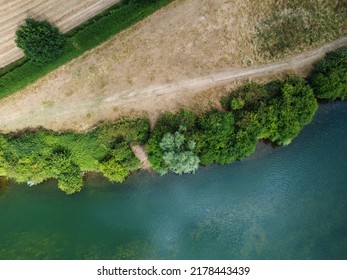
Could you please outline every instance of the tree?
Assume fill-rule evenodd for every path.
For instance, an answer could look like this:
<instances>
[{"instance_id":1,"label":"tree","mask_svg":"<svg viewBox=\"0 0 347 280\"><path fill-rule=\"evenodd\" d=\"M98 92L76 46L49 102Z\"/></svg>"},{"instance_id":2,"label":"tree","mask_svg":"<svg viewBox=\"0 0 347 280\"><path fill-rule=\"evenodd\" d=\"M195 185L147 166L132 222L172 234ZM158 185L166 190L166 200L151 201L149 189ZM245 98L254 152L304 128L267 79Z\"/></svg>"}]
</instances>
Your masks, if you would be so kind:
<instances>
[{"instance_id":1,"label":"tree","mask_svg":"<svg viewBox=\"0 0 347 280\"><path fill-rule=\"evenodd\" d=\"M130 172L115 159L116 158L111 157L111 158L107 160L100 163L100 170L104 176L110 180L112 182L123 182Z\"/></svg>"},{"instance_id":2,"label":"tree","mask_svg":"<svg viewBox=\"0 0 347 280\"><path fill-rule=\"evenodd\" d=\"M231 112L225 112L213 111L199 117L197 131L195 132L196 146L196 151L200 159L202 165L207 165L213 163L224 164L229 163L235 159L231 157L230 151L234 130L234 118Z\"/></svg>"},{"instance_id":3,"label":"tree","mask_svg":"<svg viewBox=\"0 0 347 280\"><path fill-rule=\"evenodd\" d=\"M310 85L311 85L314 91L315 96L320 99L327 99L332 100L339 99L343 99L347 98L347 48L344 48L331 53L327 54L325 58L316 64L312 73L309 78Z\"/></svg>"},{"instance_id":4,"label":"tree","mask_svg":"<svg viewBox=\"0 0 347 280\"><path fill-rule=\"evenodd\" d=\"M65 192L67 194L72 194L81 190L83 185L83 180L82 173L80 168L77 164L72 161L72 156L70 151L62 147L57 147L53 152L51 156L50 161L49 168L50 166L50 172L52 173L52 177L58 179L58 188Z\"/></svg>"},{"instance_id":5,"label":"tree","mask_svg":"<svg viewBox=\"0 0 347 280\"><path fill-rule=\"evenodd\" d=\"M170 170L177 174L188 173L194 173L198 168L199 163L199 159L193 151L195 147L195 141L191 140L188 142L182 132L186 129L182 127L174 133L169 132L165 134L161 141L159 145L163 152L163 156L162 156L164 163L158 170L162 175L166 174Z\"/></svg>"},{"instance_id":6,"label":"tree","mask_svg":"<svg viewBox=\"0 0 347 280\"><path fill-rule=\"evenodd\" d=\"M16 43L18 47L22 49L26 56L30 59L39 63L46 63L54 60L59 57L62 52L63 47L65 42L65 38L60 32L57 27L53 26L47 21L39 21L31 18L27 18L24 23L16 32Z\"/></svg>"},{"instance_id":7,"label":"tree","mask_svg":"<svg viewBox=\"0 0 347 280\"><path fill-rule=\"evenodd\" d=\"M281 81L282 85L279 89L277 96L275 96L261 106L258 114L262 117L262 126L265 128L262 137L267 138L276 143L287 145L298 135L303 126L310 123L318 107L317 101L313 94L311 87L307 84L305 80L299 77L289 76L283 81Z\"/></svg>"},{"instance_id":8,"label":"tree","mask_svg":"<svg viewBox=\"0 0 347 280\"><path fill-rule=\"evenodd\" d=\"M99 168L103 175L111 181L114 182L123 182L130 172L135 170L140 167L140 162L134 155L131 149L127 143L124 142L115 144L115 146L110 152L99 164Z\"/></svg>"}]
</instances>

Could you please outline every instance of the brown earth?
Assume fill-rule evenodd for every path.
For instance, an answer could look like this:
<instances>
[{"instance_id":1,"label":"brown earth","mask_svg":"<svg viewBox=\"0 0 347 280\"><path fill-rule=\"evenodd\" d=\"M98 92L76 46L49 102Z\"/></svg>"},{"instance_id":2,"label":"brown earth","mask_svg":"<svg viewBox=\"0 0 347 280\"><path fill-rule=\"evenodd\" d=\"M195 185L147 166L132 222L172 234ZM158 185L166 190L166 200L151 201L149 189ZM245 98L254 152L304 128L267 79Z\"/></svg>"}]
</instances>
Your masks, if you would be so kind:
<instances>
[{"instance_id":1,"label":"brown earth","mask_svg":"<svg viewBox=\"0 0 347 280\"><path fill-rule=\"evenodd\" d=\"M145 147L142 145L132 145L131 148L135 156L140 160L141 164L141 169L146 170L152 170L151 164L150 164L148 160L148 156Z\"/></svg>"},{"instance_id":2,"label":"brown earth","mask_svg":"<svg viewBox=\"0 0 347 280\"><path fill-rule=\"evenodd\" d=\"M59 1L49 0L0 0L0 68L17 60L23 56L22 51L16 47L15 40L15 33L19 26L24 22L25 18L30 17L42 20L48 20L58 26L61 31L65 32L79 25L88 19L94 16L119 1L120 0L63 0Z\"/></svg>"},{"instance_id":3,"label":"brown earth","mask_svg":"<svg viewBox=\"0 0 347 280\"><path fill-rule=\"evenodd\" d=\"M162 111L175 110L184 107L199 110L217 105L217 101L222 92L219 87L232 86L241 79L257 79L291 71L304 74L316 60L321 58L327 51L347 45L347 36L321 48L306 52L301 55L289 57L282 61L269 64L260 64L252 43L257 18L248 14L258 14L259 6L250 0L176 0L171 4L96 48L45 76L40 80L17 93L0 101L0 129L4 132L14 131L29 127L43 127L55 130L72 130L83 131L104 120L112 120L125 116L147 115L153 122ZM269 0L262 2L262 14L266 10L265 3L274 4Z\"/></svg>"}]
</instances>

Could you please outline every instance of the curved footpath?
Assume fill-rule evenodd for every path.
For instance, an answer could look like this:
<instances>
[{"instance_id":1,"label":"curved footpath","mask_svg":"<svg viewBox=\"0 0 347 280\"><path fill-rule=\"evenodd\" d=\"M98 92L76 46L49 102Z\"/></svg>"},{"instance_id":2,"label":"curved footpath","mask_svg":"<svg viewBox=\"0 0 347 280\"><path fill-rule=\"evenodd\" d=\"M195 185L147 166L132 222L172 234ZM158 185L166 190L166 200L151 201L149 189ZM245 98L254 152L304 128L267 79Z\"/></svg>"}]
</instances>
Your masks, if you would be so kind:
<instances>
[{"instance_id":1,"label":"curved footpath","mask_svg":"<svg viewBox=\"0 0 347 280\"><path fill-rule=\"evenodd\" d=\"M181 81L177 83L168 84L136 90L131 92L122 92L109 97L104 100L108 103L117 102L121 104L119 98L126 103L133 98L152 98L156 96L171 94L177 92L195 90L203 90L212 87L235 81L239 79L246 78L266 76L271 74L275 74L290 70L299 70L310 65L319 60L327 53L336 49L347 46L347 36L346 36L321 47L305 53L279 62L256 66L251 68L233 69L202 77Z\"/></svg>"},{"instance_id":2,"label":"curved footpath","mask_svg":"<svg viewBox=\"0 0 347 280\"><path fill-rule=\"evenodd\" d=\"M151 103L151 111L146 113L155 115L159 112L170 108L170 103L175 102L175 96L184 93L185 99L189 99L193 93L217 86L228 84L241 79L259 77L278 74L291 70L298 71L313 64L315 62L323 57L328 52L343 47L347 46L347 35L321 47L287 59L277 62L248 68L232 69L202 77L180 81L180 82L157 85L145 88L141 88L124 91L116 92L102 96L97 96L72 102L68 99L62 103L58 104L38 104L32 101L34 99L28 95L17 98L0 100L0 130L5 133L31 127L44 127L48 129L61 130L65 130L72 129L81 131L89 128L99 121L111 119L115 114L115 111L126 112L133 114L137 111L143 113L142 104ZM90 113L96 116L91 122L88 122L88 117ZM156 104L166 104L160 108Z\"/></svg>"}]
</instances>

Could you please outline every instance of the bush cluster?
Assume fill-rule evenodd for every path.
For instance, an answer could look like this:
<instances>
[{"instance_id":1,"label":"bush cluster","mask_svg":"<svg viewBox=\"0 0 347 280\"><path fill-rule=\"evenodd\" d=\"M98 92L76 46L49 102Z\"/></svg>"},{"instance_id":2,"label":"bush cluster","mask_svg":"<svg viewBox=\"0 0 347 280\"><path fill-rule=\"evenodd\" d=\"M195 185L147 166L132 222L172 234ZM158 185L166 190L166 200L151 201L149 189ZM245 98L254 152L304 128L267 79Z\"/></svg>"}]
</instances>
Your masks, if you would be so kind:
<instances>
[{"instance_id":1,"label":"bush cluster","mask_svg":"<svg viewBox=\"0 0 347 280\"><path fill-rule=\"evenodd\" d=\"M214 111L201 115L184 110L176 114L167 113L160 118L146 146L149 153L149 159L154 169L164 174L169 170L179 174L193 172L198 167L190 168L185 167L194 158L204 166L212 163L223 164L244 158L253 152L259 139L268 139L277 144L289 144L298 134L303 126L310 122L318 106L312 90L304 79L296 77L287 77L286 79L277 81L264 85L253 83L249 83L231 92L227 97L223 98L222 103L226 112ZM170 142L172 146L176 146L176 150L172 148L177 158L183 150L177 149L177 141L172 138L180 136L181 142L185 141L187 144L183 151L189 151L189 158L181 163L184 168L178 170L175 162L166 161L168 148L162 143ZM195 143L188 150L189 143Z\"/></svg>"},{"instance_id":2,"label":"bush cluster","mask_svg":"<svg viewBox=\"0 0 347 280\"><path fill-rule=\"evenodd\" d=\"M347 48L344 48L327 54L325 58L314 65L314 69L311 74L309 78L309 82L315 93L315 96L319 99L326 99L330 100L341 99L343 100L347 98Z\"/></svg>"},{"instance_id":3,"label":"bush cluster","mask_svg":"<svg viewBox=\"0 0 347 280\"><path fill-rule=\"evenodd\" d=\"M117 182L121 182L133 171L139 168L140 164L139 160L135 157L131 150L130 145L134 143L144 143L147 141L149 129L149 122L145 118L132 121L123 121L112 124L105 124L85 134L81 134L69 132L63 133L56 133L47 131L29 132L23 132L17 135L0 135L0 175L8 177L20 183L27 183L30 185L36 185L50 178L57 179L59 188L68 194L72 194L81 190L83 183L83 173L89 171L100 172L111 181Z\"/></svg>"}]
</instances>

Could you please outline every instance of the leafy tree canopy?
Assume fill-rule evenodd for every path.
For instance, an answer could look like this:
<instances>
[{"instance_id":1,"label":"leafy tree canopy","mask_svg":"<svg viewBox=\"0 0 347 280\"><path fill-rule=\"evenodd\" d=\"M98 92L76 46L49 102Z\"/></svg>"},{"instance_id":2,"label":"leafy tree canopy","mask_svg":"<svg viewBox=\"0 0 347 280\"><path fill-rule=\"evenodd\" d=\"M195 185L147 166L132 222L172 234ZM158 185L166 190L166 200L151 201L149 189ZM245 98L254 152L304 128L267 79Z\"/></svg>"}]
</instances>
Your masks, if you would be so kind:
<instances>
[{"instance_id":1,"label":"leafy tree canopy","mask_svg":"<svg viewBox=\"0 0 347 280\"><path fill-rule=\"evenodd\" d=\"M310 85L311 85L314 91L315 96L320 99L330 99L328 100L342 99L343 100L347 98L347 48L344 48L327 54L325 58L316 64L312 73L309 78Z\"/></svg>"},{"instance_id":2,"label":"leafy tree canopy","mask_svg":"<svg viewBox=\"0 0 347 280\"><path fill-rule=\"evenodd\" d=\"M161 141L159 145L163 152L163 156L162 157L165 164L160 167L158 171L162 174L166 174L170 170L177 174L188 173L194 173L198 168L199 162L199 158L195 155L194 151L195 145L195 141L191 140L187 141L185 137L182 132L186 129L182 127L174 133L169 132L165 134Z\"/></svg>"},{"instance_id":3,"label":"leafy tree canopy","mask_svg":"<svg viewBox=\"0 0 347 280\"><path fill-rule=\"evenodd\" d=\"M32 60L39 63L46 63L54 60L58 58L62 52L63 47L65 42L65 38L60 32L57 27L54 26L47 21L39 21L31 18L27 18L24 23L16 32L16 43L18 47L22 49L26 56Z\"/></svg>"}]
</instances>

